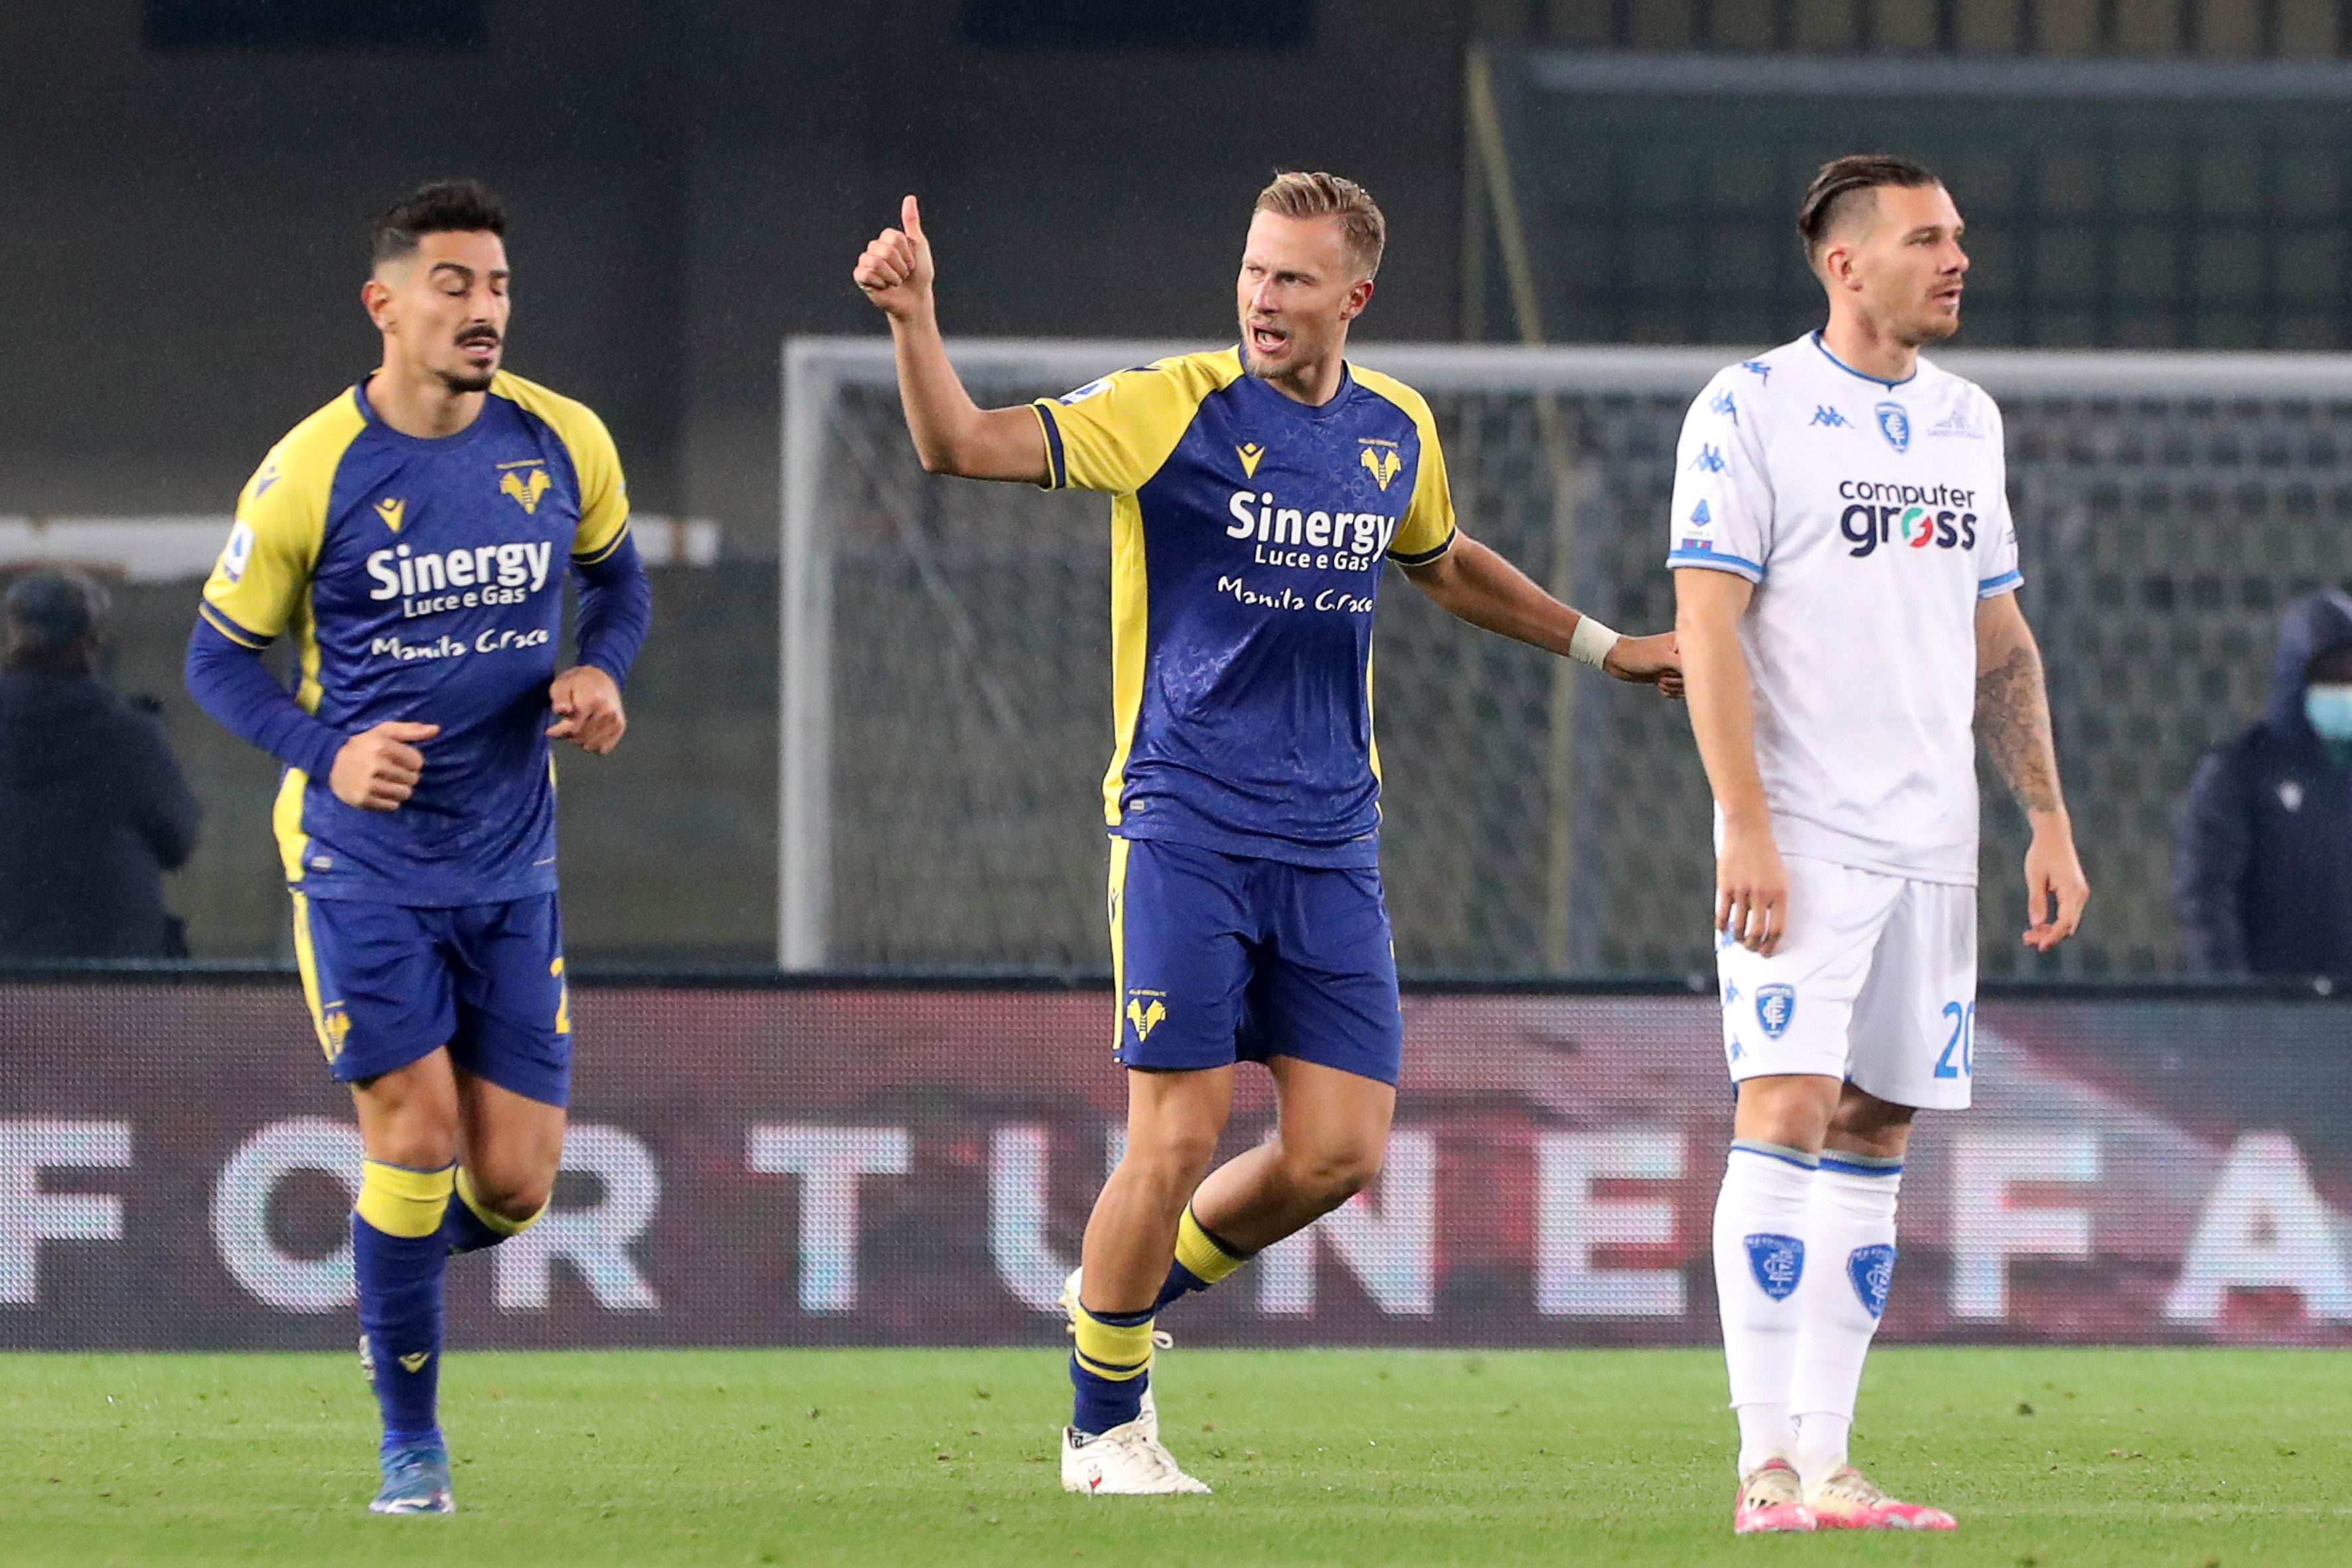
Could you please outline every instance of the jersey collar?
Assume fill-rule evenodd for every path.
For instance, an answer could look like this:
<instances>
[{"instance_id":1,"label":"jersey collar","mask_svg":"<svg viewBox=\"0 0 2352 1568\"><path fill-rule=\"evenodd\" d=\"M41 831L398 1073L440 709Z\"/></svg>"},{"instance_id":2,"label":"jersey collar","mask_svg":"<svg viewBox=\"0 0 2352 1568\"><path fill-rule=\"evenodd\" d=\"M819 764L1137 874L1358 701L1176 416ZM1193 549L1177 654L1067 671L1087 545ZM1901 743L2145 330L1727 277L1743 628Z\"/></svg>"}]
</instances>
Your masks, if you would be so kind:
<instances>
[{"instance_id":1,"label":"jersey collar","mask_svg":"<svg viewBox=\"0 0 2352 1568\"><path fill-rule=\"evenodd\" d=\"M418 437L399 431L383 420L373 407L364 389L375 372L372 371L355 383L352 394L355 405L370 429L380 437L395 443L404 443L415 447L446 450L461 447L477 438L489 424L490 404L499 398L495 390L489 394L480 413L466 428L445 437Z\"/></svg>"},{"instance_id":2,"label":"jersey collar","mask_svg":"<svg viewBox=\"0 0 2352 1568\"><path fill-rule=\"evenodd\" d=\"M1892 390L1915 381L1920 372L1916 358L1914 371L1910 375L1896 381L1891 381L1871 375L1847 364L1828 349L1820 330L1816 329L1809 334L1810 340L1816 348L1832 365L1853 376Z\"/></svg>"},{"instance_id":3,"label":"jersey collar","mask_svg":"<svg viewBox=\"0 0 2352 1568\"><path fill-rule=\"evenodd\" d=\"M1335 417L1349 401L1359 384L1348 362L1343 359L1341 382L1332 397L1320 405L1309 405L1287 397L1248 372L1244 350L1236 344L1234 352L1242 367L1239 382L1251 384L1250 390L1243 395L1258 397L1268 405L1278 405L1289 416L1318 421Z\"/></svg>"}]
</instances>

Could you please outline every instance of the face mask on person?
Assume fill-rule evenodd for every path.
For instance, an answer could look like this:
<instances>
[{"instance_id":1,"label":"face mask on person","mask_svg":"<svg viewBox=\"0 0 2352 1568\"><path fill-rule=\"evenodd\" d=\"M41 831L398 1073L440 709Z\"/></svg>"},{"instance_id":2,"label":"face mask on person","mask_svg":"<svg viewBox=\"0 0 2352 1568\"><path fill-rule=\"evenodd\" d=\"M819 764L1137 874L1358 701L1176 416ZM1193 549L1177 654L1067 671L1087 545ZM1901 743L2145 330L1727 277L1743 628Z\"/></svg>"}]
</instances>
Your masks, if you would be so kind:
<instances>
[{"instance_id":1,"label":"face mask on person","mask_svg":"<svg viewBox=\"0 0 2352 1568\"><path fill-rule=\"evenodd\" d=\"M2326 683L2308 686L2305 700L2305 713L2311 726L2323 741L2336 744L2352 743L2352 683Z\"/></svg>"}]
</instances>

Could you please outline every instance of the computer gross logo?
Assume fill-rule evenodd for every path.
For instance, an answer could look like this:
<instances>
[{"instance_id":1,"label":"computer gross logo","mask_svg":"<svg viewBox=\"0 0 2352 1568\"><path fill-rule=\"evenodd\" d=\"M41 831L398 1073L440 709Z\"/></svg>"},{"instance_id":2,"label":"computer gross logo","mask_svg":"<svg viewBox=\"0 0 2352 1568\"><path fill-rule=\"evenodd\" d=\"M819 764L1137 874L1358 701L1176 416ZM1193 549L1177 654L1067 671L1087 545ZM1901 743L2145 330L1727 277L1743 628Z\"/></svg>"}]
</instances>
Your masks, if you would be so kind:
<instances>
[{"instance_id":1,"label":"computer gross logo","mask_svg":"<svg viewBox=\"0 0 2352 1568\"><path fill-rule=\"evenodd\" d=\"M1945 485L1926 486L1849 479L1839 484L1836 493L1845 504L1840 517L1840 532L1851 546L1850 555L1866 558L1882 545L1915 549L1974 549L1978 519L1972 489Z\"/></svg>"}]
</instances>

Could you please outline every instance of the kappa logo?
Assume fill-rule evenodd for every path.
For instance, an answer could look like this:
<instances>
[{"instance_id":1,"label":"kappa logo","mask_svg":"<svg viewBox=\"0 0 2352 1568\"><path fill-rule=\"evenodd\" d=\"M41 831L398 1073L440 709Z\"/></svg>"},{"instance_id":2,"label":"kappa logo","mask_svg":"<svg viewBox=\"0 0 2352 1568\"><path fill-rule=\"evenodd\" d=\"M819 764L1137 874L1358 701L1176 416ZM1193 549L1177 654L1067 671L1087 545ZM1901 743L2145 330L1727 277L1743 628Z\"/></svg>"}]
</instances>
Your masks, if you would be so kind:
<instances>
[{"instance_id":1,"label":"kappa logo","mask_svg":"<svg viewBox=\"0 0 2352 1568\"><path fill-rule=\"evenodd\" d=\"M551 486L551 480L546 470L534 460L499 465L503 472L499 484L499 490L520 505L528 515L535 514L536 507Z\"/></svg>"},{"instance_id":2,"label":"kappa logo","mask_svg":"<svg viewBox=\"0 0 2352 1568\"><path fill-rule=\"evenodd\" d=\"M1772 367L1766 363L1757 360L1742 361L1739 368L1753 374L1768 384Z\"/></svg>"},{"instance_id":3,"label":"kappa logo","mask_svg":"<svg viewBox=\"0 0 2352 1568\"><path fill-rule=\"evenodd\" d=\"M1402 458L1394 443L1378 438L1360 438L1361 445L1360 462L1375 479L1381 489L1384 491L1401 470Z\"/></svg>"},{"instance_id":4,"label":"kappa logo","mask_svg":"<svg viewBox=\"0 0 2352 1568\"><path fill-rule=\"evenodd\" d=\"M1239 445L1235 449L1244 468L1245 477L1253 479L1266 448L1255 441Z\"/></svg>"},{"instance_id":5,"label":"kappa logo","mask_svg":"<svg viewBox=\"0 0 2352 1568\"><path fill-rule=\"evenodd\" d=\"M1758 987L1755 995L1756 1011L1759 1023L1769 1039L1777 1041L1785 1036L1791 1024L1796 1005L1796 994L1793 986L1781 983L1775 983Z\"/></svg>"},{"instance_id":6,"label":"kappa logo","mask_svg":"<svg viewBox=\"0 0 2352 1568\"><path fill-rule=\"evenodd\" d=\"M1709 405L1710 411L1726 416L1738 424L1738 412L1735 399L1729 389L1726 387Z\"/></svg>"},{"instance_id":7,"label":"kappa logo","mask_svg":"<svg viewBox=\"0 0 2352 1568\"><path fill-rule=\"evenodd\" d=\"M1802 1274L1805 1247L1801 1239L1783 1234L1759 1233L1744 1237L1744 1246L1749 1259L1751 1271L1759 1286L1770 1300L1777 1301L1787 1300L1797 1288Z\"/></svg>"},{"instance_id":8,"label":"kappa logo","mask_svg":"<svg viewBox=\"0 0 2352 1568\"><path fill-rule=\"evenodd\" d=\"M1877 426L1890 445L1899 453L1906 453L1911 441L1912 426L1907 411L1898 403L1888 401L1875 405L1874 411Z\"/></svg>"},{"instance_id":9,"label":"kappa logo","mask_svg":"<svg viewBox=\"0 0 2352 1568\"><path fill-rule=\"evenodd\" d=\"M1720 452L1714 446L1703 445L1688 465L1692 470L1719 473L1726 470L1726 463Z\"/></svg>"},{"instance_id":10,"label":"kappa logo","mask_svg":"<svg viewBox=\"0 0 2352 1568\"><path fill-rule=\"evenodd\" d=\"M375 504L374 510L391 531L397 533L402 527L404 520L404 500L394 498L385 498Z\"/></svg>"},{"instance_id":11,"label":"kappa logo","mask_svg":"<svg viewBox=\"0 0 2352 1568\"><path fill-rule=\"evenodd\" d=\"M1847 1269L1850 1280L1860 1300L1874 1320L1882 1316L1888 1299L1897 1254L1893 1245L1878 1244L1854 1249L1850 1256Z\"/></svg>"},{"instance_id":12,"label":"kappa logo","mask_svg":"<svg viewBox=\"0 0 2352 1568\"><path fill-rule=\"evenodd\" d=\"M1147 1041L1150 1034L1168 1016L1162 993L1153 992L1131 992L1125 1014L1127 1020L1133 1027L1139 1042Z\"/></svg>"},{"instance_id":13,"label":"kappa logo","mask_svg":"<svg viewBox=\"0 0 2352 1568\"><path fill-rule=\"evenodd\" d=\"M416 1352L402 1354L396 1358L401 1367L412 1374L419 1373L431 1359L431 1352Z\"/></svg>"},{"instance_id":14,"label":"kappa logo","mask_svg":"<svg viewBox=\"0 0 2352 1568\"><path fill-rule=\"evenodd\" d=\"M1816 426L1841 427L1850 427L1850 423L1840 411L1831 405L1818 405L1809 425Z\"/></svg>"}]
</instances>

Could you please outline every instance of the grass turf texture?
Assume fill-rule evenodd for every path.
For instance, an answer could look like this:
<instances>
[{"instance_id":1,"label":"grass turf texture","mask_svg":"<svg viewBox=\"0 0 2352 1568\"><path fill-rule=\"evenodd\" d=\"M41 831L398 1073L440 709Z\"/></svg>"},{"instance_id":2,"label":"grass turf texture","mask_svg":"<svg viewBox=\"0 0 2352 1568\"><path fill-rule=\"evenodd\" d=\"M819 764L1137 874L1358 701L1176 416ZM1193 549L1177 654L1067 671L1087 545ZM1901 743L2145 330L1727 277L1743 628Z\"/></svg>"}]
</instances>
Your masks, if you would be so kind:
<instances>
[{"instance_id":1,"label":"grass turf texture","mask_svg":"<svg viewBox=\"0 0 2352 1568\"><path fill-rule=\"evenodd\" d=\"M1998 1564L2004 1568L2346 1563L2352 1560L2352 1363L2328 1352L1888 1350L1872 1358L1856 1454L1890 1488L1958 1513L1958 1536L1838 1535L1736 1540L1728 1534L1731 1438L1717 1355L1705 1352L1424 1352L1179 1351L1161 1358L1164 1436L1181 1460L1218 1489L1214 1498L1085 1499L1061 1493L1052 1442L1067 1404L1058 1357L1050 1351L814 1351L457 1354L444 1377L460 1513L450 1519L373 1519L374 1408L349 1355L0 1356L0 1558L9 1563L1128 1563Z\"/></svg>"}]
</instances>

